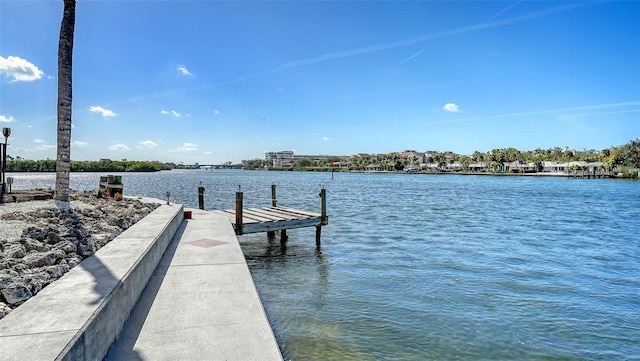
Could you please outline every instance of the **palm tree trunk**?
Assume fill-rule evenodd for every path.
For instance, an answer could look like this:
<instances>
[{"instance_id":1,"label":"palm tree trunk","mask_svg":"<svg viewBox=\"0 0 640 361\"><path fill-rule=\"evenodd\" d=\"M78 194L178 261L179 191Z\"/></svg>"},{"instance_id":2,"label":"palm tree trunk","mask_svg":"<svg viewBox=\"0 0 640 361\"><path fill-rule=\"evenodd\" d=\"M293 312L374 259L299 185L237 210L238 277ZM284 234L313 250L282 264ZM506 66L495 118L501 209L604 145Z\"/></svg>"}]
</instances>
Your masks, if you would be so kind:
<instances>
[{"instance_id":1,"label":"palm tree trunk","mask_svg":"<svg viewBox=\"0 0 640 361\"><path fill-rule=\"evenodd\" d=\"M75 14L76 0L64 0L64 9L60 32L58 51L58 91L57 114L57 150L56 173L55 200L68 203L69 201L70 146L72 113L72 65L73 43L75 23Z\"/></svg>"}]
</instances>

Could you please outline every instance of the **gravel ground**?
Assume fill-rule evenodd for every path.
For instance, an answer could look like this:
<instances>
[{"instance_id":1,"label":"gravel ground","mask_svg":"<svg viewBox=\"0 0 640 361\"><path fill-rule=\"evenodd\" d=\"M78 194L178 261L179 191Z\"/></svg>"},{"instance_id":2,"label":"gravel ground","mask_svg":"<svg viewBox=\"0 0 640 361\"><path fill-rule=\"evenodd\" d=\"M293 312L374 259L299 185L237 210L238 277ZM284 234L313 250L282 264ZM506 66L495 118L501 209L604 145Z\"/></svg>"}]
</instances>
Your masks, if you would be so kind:
<instances>
[{"instance_id":1,"label":"gravel ground","mask_svg":"<svg viewBox=\"0 0 640 361\"><path fill-rule=\"evenodd\" d=\"M31 297L38 293L41 289L59 278L70 269L74 267L159 206L158 200L126 198L119 200L98 198L96 192L73 192L70 198L70 209L59 208L54 200L33 201L13 203L0 203L0 319Z\"/></svg>"}]
</instances>

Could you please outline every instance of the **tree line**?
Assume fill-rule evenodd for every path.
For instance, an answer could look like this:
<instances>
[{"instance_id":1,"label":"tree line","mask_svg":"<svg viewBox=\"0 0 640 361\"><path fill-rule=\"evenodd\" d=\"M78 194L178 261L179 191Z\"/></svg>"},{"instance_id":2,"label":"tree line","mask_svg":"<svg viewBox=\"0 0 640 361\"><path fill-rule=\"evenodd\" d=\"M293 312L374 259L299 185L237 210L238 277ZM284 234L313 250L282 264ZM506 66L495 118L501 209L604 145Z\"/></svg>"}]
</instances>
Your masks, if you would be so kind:
<instances>
[{"instance_id":1,"label":"tree line","mask_svg":"<svg viewBox=\"0 0 640 361\"><path fill-rule=\"evenodd\" d=\"M503 171L507 164L517 161L533 164L536 171L542 171L544 162L556 162L560 163L577 161L592 162L603 162L602 169L606 171L613 171L616 167L621 166L640 168L640 138L619 146L600 150L591 149L587 150L575 150L567 148L554 147L545 149L539 148L532 150L522 151L512 147L491 149L491 151L483 152L475 151L469 155L463 155L450 152L427 152L426 160L414 155L405 157L397 152L382 154L364 154L348 157L330 157L325 160L317 160L306 158L296 160L292 165L295 169L310 170L326 170L331 162L349 162L349 169L358 170L366 170L373 166L381 170L391 171L424 166L423 161L441 171L446 169L450 165L458 163L464 169L469 169L469 165L480 163L495 171ZM250 169L258 169L273 168L269 161L261 159L243 161L245 168Z\"/></svg>"},{"instance_id":2,"label":"tree line","mask_svg":"<svg viewBox=\"0 0 640 361\"><path fill-rule=\"evenodd\" d=\"M171 169L166 164L155 161L133 161L123 160L121 161L104 160L100 161L70 161L70 172L153 172ZM10 157L5 168L7 172L56 172L56 161L48 159L46 160L28 160Z\"/></svg>"}]
</instances>

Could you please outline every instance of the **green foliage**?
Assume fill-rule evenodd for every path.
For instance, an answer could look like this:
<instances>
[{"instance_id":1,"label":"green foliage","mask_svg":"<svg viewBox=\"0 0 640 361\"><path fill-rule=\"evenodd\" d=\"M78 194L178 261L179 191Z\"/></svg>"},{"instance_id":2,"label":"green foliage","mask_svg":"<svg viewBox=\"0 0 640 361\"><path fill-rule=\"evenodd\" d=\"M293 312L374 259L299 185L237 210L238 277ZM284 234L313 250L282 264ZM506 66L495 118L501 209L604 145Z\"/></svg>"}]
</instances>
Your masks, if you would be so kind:
<instances>
[{"instance_id":1,"label":"green foliage","mask_svg":"<svg viewBox=\"0 0 640 361\"><path fill-rule=\"evenodd\" d=\"M308 167L312 167L316 164L315 163L312 159L306 158L304 158L297 161L296 167L301 167L303 168Z\"/></svg>"},{"instance_id":2,"label":"green foliage","mask_svg":"<svg viewBox=\"0 0 640 361\"><path fill-rule=\"evenodd\" d=\"M169 170L170 168L164 164L156 161L151 162L143 161L71 161L71 172L153 172L163 170ZM6 172L55 172L55 160L26 160L19 158L7 162Z\"/></svg>"},{"instance_id":3,"label":"green foliage","mask_svg":"<svg viewBox=\"0 0 640 361\"><path fill-rule=\"evenodd\" d=\"M632 172L623 173L622 175L622 178L629 179L638 179L638 171L634 171Z\"/></svg>"},{"instance_id":4,"label":"green foliage","mask_svg":"<svg viewBox=\"0 0 640 361\"><path fill-rule=\"evenodd\" d=\"M35 160L24 160L11 160L7 161L6 170L8 172L55 172L56 166L55 161L51 159L34 161Z\"/></svg>"}]
</instances>

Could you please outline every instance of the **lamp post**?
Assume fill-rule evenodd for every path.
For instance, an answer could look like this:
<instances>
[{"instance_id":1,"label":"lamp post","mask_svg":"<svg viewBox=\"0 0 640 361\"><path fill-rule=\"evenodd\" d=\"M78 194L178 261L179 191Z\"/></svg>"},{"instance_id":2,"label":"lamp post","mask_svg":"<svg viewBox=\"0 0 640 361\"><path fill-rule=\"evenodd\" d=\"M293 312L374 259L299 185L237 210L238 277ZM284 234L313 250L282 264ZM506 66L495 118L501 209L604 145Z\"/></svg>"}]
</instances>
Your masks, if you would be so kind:
<instances>
[{"instance_id":1,"label":"lamp post","mask_svg":"<svg viewBox=\"0 0 640 361\"><path fill-rule=\"evenodd\" d=\"M7 127L2 128L2 133L5 138L5 142L2 145L2 157L0 165L0 170L2 182L0 189L0 194L4 194L6 191L6 183L5 178L6 166L7 150L8 138L11 133L11 129Z\"/></svg>"}]
</instances>

